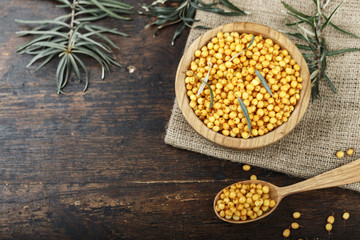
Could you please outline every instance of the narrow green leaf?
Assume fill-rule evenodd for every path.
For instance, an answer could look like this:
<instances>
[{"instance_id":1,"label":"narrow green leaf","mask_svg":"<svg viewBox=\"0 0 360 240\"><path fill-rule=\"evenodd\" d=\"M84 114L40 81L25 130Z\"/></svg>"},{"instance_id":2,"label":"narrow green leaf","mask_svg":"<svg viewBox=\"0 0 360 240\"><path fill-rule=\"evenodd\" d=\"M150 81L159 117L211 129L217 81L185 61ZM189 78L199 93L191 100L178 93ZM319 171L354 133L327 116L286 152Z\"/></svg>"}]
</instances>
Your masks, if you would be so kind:
<instances>
[{"instance_id":1,"label":"narrow green leaf","mask_svg":"<svg viewBox=\"0 0 360 240\"><path fill-rule=\"evenodd\" d=\"M92 28L103 32L104 33L110 33L118 35L123 36L129 37L129 35L125 33L119 31L115 28L112 29L105 27L93 24L86 24L86 26L90 26Z\"/></svg>"},{"instance_id":2,"label":"narrow green leaf","mask_svg":"<svg viewBox=\"0 0 360 240\"><path fill-rule=\"evenodd\" d=\"M209 69L206 76L205 77L202 81L203 82L199 88L197 94L197 96L199 96L205 87L205 85L208 81L210 74L212 66L212 63L210 62L208 62Z\"/></svg>"},{"instance_id":3,"label":"narrow green leaf","mask_svg":"<svg viewBox=\"0 0 360 240\"><path fill-rule=\"evenodd\" d=\"M295 44L297 47L298 48L302 50L312 50L311 47L307 46L308 45Z\"/></svg>"},{"instance_id":4,"label":"narrow green leaf","mask_svg":"<svg viewBox=\"0 0 360 240\"><path fill-rule=\"evenodd\" d=\"M102 59L96 54L98 53L95 53L87 49L81 47L77 47L77 49L73 49L72 51L73 53L77 53L87 55L91 57L97 61L102 67L108 68L107 64L102 61Z\"/></svg>"},{"instance_id":5,"label":"narrow green leaf","mask_svg":"<svg viewBox=\"0 0 360 240\"><path fill-rule=\"evenodd\" d=\"M270 88L265 79L260 72L256 69L255 72L262 84L268 93L272 96L273 96L273 94Z\"/></svg>"},{"instance_id":6,"label":"narrow green leaf","mask_svg":"<svg viewBox=\"0 0 360 240\"><path fill-rule=\"evenodd\" d=\"M328 52L327 51L326 56L332 56L345 53L348 52L360 51L360 48L346 48L348 49L343 49L335 51Z\"/></svg>"},{"instance_id":7,"label":"narrow green leaf","mask_svg":"<svg viewBox=\"0 0 360 240\"><path fill-rule=\"evenodd\" d=\"M65 67L65 72L63 84L62 83L61 88L65 87L65 86L67 83L70 75L71 69L70 63L68 60Z\"/></svg>"},{"instance_id":8,"label":"narrow green leaf","mask_svg":"<svg viewBox=\"0 0 360 240\"><path fill-rule=\"evenodd\" d=\"M58 64L56 72L56 76L58 92L59 94L61 91L61 87L63 79L63 74L65 69L66 61L66 55L64 55L60 60Z\"/></svg>"},{"instance_id":9,"label":"narrow green leaf","mask_svg":"<svg viewBox=\"0 0 360 240\"><path fill-rule=\"evenodd\" d=\"M210 104L208 110L210 110L211 109L213 105L214 97L213 91L209 84L208 83L203 81L203 83L204 83L208 86L210 93L211 101L210 99Z\"/></svg>"},{"instance_id":10,"label":"narrow green leaf","mask_svg":"<svg viewBox=\"0 0 360 240\"><path fill-rule=\"evenodd\" d=\"M36 42L44 40L49 40L54 36L48 35L43 35L41 36L40 36L34 39L23 45L18 47L16 51L20 51L26 48Z\"/></svg>"},{"instance_id":11,"label":"narrow green leaf","mask_svg":"<svg viewBox=\"0 0 360 240\"><path fill-rule=\"evenodd\" d=\"M246 14L246 13L237 7L227 0L220 0L219 2L230 9L236 12L241 13L244 15Z\"/></svg>"},{"instance_id":12,"label":"narrow green leaf","mask_svg":"<svg viewBox=\"0 0 360 240\"><path fill-rule=\"evenodd\" d=\"M100 2L96 0L90 0L92 3L105 12L110 16L117 19L126 20L130 20L132 19L128 17L124 17L117 14L109 10L105 7Z\"/></svg>"},{"instance_id":13,"label":"narrow green leaf","mask_svg":"<svg viewBox=\"0 0 360 240\"><path fill-rule=\"evenodd\" d=\"M107 37L105 35L101 34L101 31L95 31L89 27L87 26L85 26L85 29L92 32L90 32L86 34L83 35L87 37L88 37L92 35L95 35L99 37L108 43L113 47L117 49L119 49L119 47L112 41Z\"/></svg>"},{"instance_id":14,"label":"narrow green leaf","mask_svg":"<svg viewBox=\"0 0 360 240\"><path fill-rule=\"evenodd\" d=\"M85 92L87 90L89 81L89 73L85 65L81 59L74 54L73 55L74 59L78 62L84 71L85 73L85 80L86 78L85 86L83 90Z\"/></svg>"},{"instance_id":15,"label":"narrow green leaf","mask_svg":"<svg viewBox=\"0 0 360 240\"><path fill-rule=\"evenodd\" d=\"M337 91L337 90L335 86L325 73L323 75L324 79L325 78L329 84L332 90L336 95Z\"/></svg>"},{"instance_id":16,"label":"narrow green leaf","mask_svg":"<svg viewBox=\"0 0 360 240\"><path fill-rule=\"evenodd\" d=\"M82 22L86 22L95 21L99 20L108 16L108 14L106 13L102 13L104 14L94 16L90 16L81 18L78 18L77 21Z\"/></svg>"},{"instance_id":17,"label":"narrow green leaf","mask_svg":"<svg viewBox=\"0 0 360 240\"><path fill-rule=\"evenodd\" d=\"M325 29L326 27L329 23L331 19L341 6L343 3L343 2L339 4L331 14L326 20L324 24L322 25L321 30Z\"/></svg>"},{"instance_id":18,"label":"narrow green leaf","mask_svg":"<svg viewBox=\"0 0 360 240\"><path fill-rule=\"evenodd\" d=\"M66 23L61 21L55 20L27 20L15 19L15 23L16 22L24 24L50 24L59 25L67 27L69 27L69 24Z\"/></svg>"},{"instance_id":19,"label":"narrow green leaf","mask_svg":"<svg viewBox=\"0 0 360 240\"><path fill-rule=\"evenodd\" d=\"M174 45L175 43L176 38L186 29L186 25L183 23L180 24L180 25L176 30L171 41L171 44Z\"/></svg>"},{"instance_id":20,"label":"narrow green leaf","mask_svg":"<svg viewBox=\"0 0 360 240\"><path fill-rule=\"evenodd\" d=\"M246 118L249 130L249 135L250 137L251 129L251 121L249 116L247 107L246 106L240 97L236 94L235 94L238 99L238 101L240 105L242 111L245 116L245 118Z\"/></svg>"},{"instance_id":21,"label":"narrow green leaf","mask_svg":"<svg viewBox=\"0 0 360 240\"><path fill-rule=\"evenodd\" d=\"M303 18L309 19L310 17L311 19L311 16L304 14L298 11L289 5L287 4L283 1L281 1L281 2L285 8L292 12L294 14Z\"/></svg>"},{"instance_id":22,"label":"narrow green leaf","mask_svg":"<svg viewBox=\"0 0 360 240\"><path fill-rule=\"evenodd\" d=\"M288 26L292 26L300 24L306 22L303 20L299 20L301 21L291 23L287 23L284 25Z\"/></svg>"},{"instance_id":23,"label":"narrow green leaf","mask_svg":"<svg viewBox=\"0 0 360 240\"><path fill-rule=\"evenodd\" d=\"M64 33L62 33L54 31L20 31L15 33L18 35L27 35L31 34L32 35L45 35L43 34L50 35L59 36L63 38L67 38L67 35Z\"/></svg>"},{"instance_id":24,"label":"narrow green leaf","mask_svg":"<svg viewBox=\"0 0 360 240\"><path fill-rule=\"evenodd\" d=\"M194 27L197 29L199 29L208 30L212 28L204 26L198 25Z\"/></svg>"},{"instance_id":25,"label":"narrow green leaf","mask_svg":"<svg viewBox=\"0 0 360 240\"><path fill-rule=\"evenodd\" d=\"M135 8L131 5L117 0L101 0L104 2L111 3L115 5L119 5L117 6L125 9L131 9Z\"/></svg>"},{"instance_id":26,"label":"narrow green leaf","mask_svg":"<svg viewBox=\"0 0 360 240\"><path fill-rule=\"evenodd\" d=\"M28 68L35 62L40 59L44 57L47 57L48 55L57 54L55 53L59 53L62 51L58 49L47 49L42 51L41 52L31 59L31 60L26 67L27 68Z\"/></svg>"},{"instance_id":27,"label":"narrow green leaf","mask_svg":"<svg viewBox=\"0 0 360 240\"><path fill-rule=\"evenodd\" d=\"M73 54L69 54L69 56L70 62L79 80L81 79L81 75L78 67L75 60L72 55Z\"/></svg>"},{"instance_id":28,"label":"narrow green leaf","mask_svg":"<svg viewBox=\"0 0 360 240\"><path fill-rule=\"evenodd\" d=\"M106 45L102 43L95 41L90 38L89 38L82 34L78 33L77 32L77 36L82 39L87 41L82 41L80 45L89 44L93 44L101 48L110 53L111 52L113 51Z\"/></svg>"},{"instance_id":29,"label":"narrow green leaf","mask_svg":"<svg viewBox=\"0 0 360 240\"><path fill-rule=\"evenodd\" d=\"M339 27L331 22L329 22L329 25L333 27L335 29L341 32L356 38L360 38L360 37L355 34L352 33L344 30ZM324 17L326 18L325 15Z\"/></svg>"},{"instance_id":30,"label":"narrow green leaf","mask_svg":"<svg viewBox=\"0 0 360 240\"><path fill-rule=\"evenodd\" d=\"M35 72L37 72L44 66L49 62L53 59L52 58L57 54L52 54L50 55L45 59L41 62L35 70Z\"/></svg>"},{"instance_id":31,"label":"narrow green leaf","mask_svg":"<svg viewBox=\"0 0 360 240\"><path fill-rule=\"evenodd\" d=\"M32 45L36 46L40 46L45 47L55 48L61 50L66 51L66 47L63 45L58 43L48 42L37 42Z\"/></svg>"}]
</instances>

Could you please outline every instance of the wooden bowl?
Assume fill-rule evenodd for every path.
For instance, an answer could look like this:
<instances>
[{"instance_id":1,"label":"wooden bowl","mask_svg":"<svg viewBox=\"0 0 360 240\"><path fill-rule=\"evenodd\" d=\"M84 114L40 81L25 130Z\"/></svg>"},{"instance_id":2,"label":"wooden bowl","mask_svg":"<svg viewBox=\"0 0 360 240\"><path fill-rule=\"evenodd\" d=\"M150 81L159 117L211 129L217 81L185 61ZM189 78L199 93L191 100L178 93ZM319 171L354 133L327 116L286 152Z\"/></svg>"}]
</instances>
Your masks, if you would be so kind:
<instances>
[{"instance_id":1,"label":"wooden bowl","mask_svg":"<svg viewBox=\"0 0 360 240\"><path fill-rule=\"evenodd\" d=\"M175 84L176 98L183 115L189 124L201 135L207 139L219 145L233 149L244 150L249 150L264 147L276 142L292 131L302 118L308 106L311 93L311 86L309 70L305 60L299 50L287 37L275 30L266 26L258 24L246 22L239 22L225 25L215 28L207 32L194 41L185 52L178 66L176 76ZM194 52L209 42L212 38L216 36L219 31L228 32L250 33L263 36L263 37L272 39L275 43L279 44L282 49L286 49L300 67L300 75L303 79L302 86L303 87L300 93L300 98L287 122L276 128L263 136L259 136L246 139L229 137L217 132L211 130L197 117L189 105L189 100L187 95L184 81L186 77L185 73L190 65L191 61L194 60Z\"/></svg>"}]
</instances>

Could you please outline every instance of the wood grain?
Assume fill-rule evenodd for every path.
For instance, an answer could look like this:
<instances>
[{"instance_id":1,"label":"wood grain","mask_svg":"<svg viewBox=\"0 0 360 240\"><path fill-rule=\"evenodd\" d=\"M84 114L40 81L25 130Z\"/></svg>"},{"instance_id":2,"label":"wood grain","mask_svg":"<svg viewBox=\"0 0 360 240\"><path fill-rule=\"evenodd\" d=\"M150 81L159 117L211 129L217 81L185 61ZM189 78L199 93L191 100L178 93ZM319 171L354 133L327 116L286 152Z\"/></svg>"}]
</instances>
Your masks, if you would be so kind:
<instances>
[{"instance_id":1,"label":"wood grain","mask_svg":"<svg viewBox=\"0 0 360 240\"><path fill-rule=\"evenodd\" d=\"M306 62L298 48L284 35L273 29L263 25L246 22L238 22L224 25L213 29L205 33L194 41L185 52L181 60L177 69L175 87L177 102L186 120L193 128L197 132L207 139L222 146L234 149L247 150L265 147L278 141L291 132L300 121L305 113L309 103L311 92L311 87L310 76ZM207 44L207 43L220 32L229 32L250 33L272 39L274 42L279 44L282 49L286 49L292 57L297 62L300 67L300 75L303 79L303 88L300 93L300 99L297 104L288 121L267 134L247 139L237 138L233 138L211 130L197 117L189 105L189 100L184 82L185 74L194 58L194 52Z\"/></svg>"},{"instance_id":2,"label":"wood grain","mask_svg":"<svg viewBox=\"0 0 360 240\"><path fill-rule=\"evenodd\" d=\"M232 183L248 178L253 174L278 186L290 185L300 180L278 173L254 167L248 173L241 170L242 165L171 147L164 144L163 136L174 100L174 82L176 70L186 41L186 31L173 48L169 42L177 26L163 31L154 39L152 35L154 29L142 30L149 18L133 14L134 20L129 22L109 20L98 22L108 27L115 27L130 34L132 38L109 37L122 48L114 53L124 68L113 68L112 73L102 82L99 66L93 61L87 62L91 67L90 87L87 93L82 93L83 84L77 82L75 76L65 90L67 95L57 96L54 75L57 66L53 63L38 73L24 69L31 57L15 54L15 47L26 42L30 38L16 38L15 31L27 28L14 22L14 18L33 19L44 19L64 14L63 9L55 8L53 1L21 0L1 0L0 5L0 103L0 239L215 239L280 239L283 231L293 220L290 213L298 210L304 215L298 221L302 228L291 233L291 238L326 239L353 239L359 236L360 194L351 191L335 188L298 194L285 198L276 211L267 218L244 226L234 226L219 220L212 210L213 199L221 189ZM335 212L336 219L330 236L324 228L326 218ZM341 221L340 216L345 210L351 213L349 221ZM134 74L129 74L125 68L133 64L137 69ZM359 149L355 146L354 159L359 156ZM135 5L139 1L128 1Z\"/></svg>"}]
</instances>

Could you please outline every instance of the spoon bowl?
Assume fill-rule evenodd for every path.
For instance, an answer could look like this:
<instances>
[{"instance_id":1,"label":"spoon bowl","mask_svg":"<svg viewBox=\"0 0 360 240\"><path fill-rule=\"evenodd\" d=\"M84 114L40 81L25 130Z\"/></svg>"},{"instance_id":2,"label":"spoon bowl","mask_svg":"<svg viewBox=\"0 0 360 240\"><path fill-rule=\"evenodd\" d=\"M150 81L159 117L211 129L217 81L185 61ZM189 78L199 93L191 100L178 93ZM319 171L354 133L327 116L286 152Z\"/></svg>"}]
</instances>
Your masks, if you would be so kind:
<instances>
[{"instance_id":1,"label":"spoon bowl","mask_svg":"<svg viewBox=\"0 0 360 240\"><path fill-rule=\"evenodd\" d=\"M224 189L229 188L232 184L223 189L218 193L214 199L213 207L214 211L219 218L224 221L231 223L240 224L252 222L259 220L271 214L276 209L283 198L289 195L296 193L320 189L339 186L347 184L355 183L360 181L360 159L357 160L337 168L314 177L295 184L283 187L279 187L268 182L260 180L246 180L238 182L244 184L250 184L252 183L265 185L269 187L269 193L270 198L276 202L276 205L268 211L264 212L264 214L254 219L245 220L245 221L240 220L226 219L220 216L216 209L216 202L220 199L220 195Z\"/></svg>"},{"instance_id":2,"label":"spoon bowl","mask_svg":"<svg viewBox=\"0 0 360 240\"><path fill-rule=\"evenodd\" d=\"M222 218L219 214L215 209L217 201L220 199L220 196L223 190L230 187L232 184L223 189L218 193L214 199L214 203L213 207L216 214L219 218L227 222L232 223L239 224L251 222L261 219L272 213L277 207L279 202L281 201L283 197L281 194L281 189L278 187L268 182L260 180L244 180L246 181L241 181L237 183L246 184L252 184L250 183L260 184L268 186L270 190L269 193L270 199L275 200L276 204L273 208L270 208L270 210L266 212L261 216L256 218L257 219L249 219L245 221L237 221L232 219L228 219Z\"/></svg>"}]
</instances>

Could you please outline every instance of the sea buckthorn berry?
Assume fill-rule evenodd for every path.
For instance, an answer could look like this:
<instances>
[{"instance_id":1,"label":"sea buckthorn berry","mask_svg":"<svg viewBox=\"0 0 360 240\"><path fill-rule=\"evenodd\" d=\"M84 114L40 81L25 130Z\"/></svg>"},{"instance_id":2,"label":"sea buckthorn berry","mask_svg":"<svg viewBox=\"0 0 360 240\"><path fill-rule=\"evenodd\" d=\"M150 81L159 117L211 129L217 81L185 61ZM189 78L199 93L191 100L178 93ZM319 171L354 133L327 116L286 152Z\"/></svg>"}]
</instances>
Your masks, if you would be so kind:
<instances>
[{"instance_id":1,"label":"sea buckthorn berry","mask_svg":"<svg viewBox=\"0 0 360 240\"><path fill-rule=\"evenodd\" d=\"M285 229L283 232L283 237L288 238L290 235L290 229Z\"/></svg>"},{"instance_id":2,"label":"sea buckthorn berry","mask_svg":"<svg viewBox=\"0 0 360 240\"><path fill-rule=\"evenodd\" d=\"M343 151L338 151L336 154L337 159L338 158L341 158L345 156L343 155L345 155Z\"/></svg>"},{"instance_id":3,"label":"sea buckthorn berry","mask_svg":"<svg viewBox=\"0 0 360 240\"><path fill-rule=\"evenodd\" d=\"M354 154L354 150L351 148L349 149L348 149L346 153L348 153L346 154L350 156Z\"/></svg>"},{"instance_id":4,"label":"sea buckthorn berry","mask_svg":"<svg viewBox=\"0 0 360 240\"><path fill-rule=\"evenodd\" d=\"M301 213L299 212L294 212L293 214L293 218L297 219L301 217Z\"/></svg>"},{"instance_id":5,"label":"sea buckthorn berry","mask_svg":"<svg viewBox=\"0 0 360 240\"><path fill-rule=\"evenodd\" d=\"M250 180L257 180L257 176L255 175L251 175L250 178Z\"/></svg>"},{"instance_id":6,"label":"sea buckthorn berry","mask_svg":"<svg viewBox=\"0 0 360 240\"><path fill-rule=\"evenodd\" d=\"M248 171L252 168L251 167L250 165L243 165L243 167L242 167L244 171Z\"/></svg>"},{"instance_id":7,"label":"sea buckthorn berry","mask_svg":"<svg viewBox=\"0 0 360 240\"><path fill-rule=\"evenodd\" d=\"M300 226L298 223L294 222L291 224L291 228L294 229L298 229Z\"/></svg>"},{"instance_id":8,"label":"sea buckthorn berry","mask_svg":"<svg viewBox=\"0 0 360 240\"><path fill-rule=\"evenodd\" d=\"M332 229L332 224L328 223L325 225L325 228L329 233Z\"/></svg>"},{"instance_id":9,"label":"sea buckthorn berry","mask_svg":"<svg viewBox=\"0 0 360 240\"><path fill-rule=\"evenodd\" d=\"M333 224L335 220L334 216L330 216L327 218L327 222L331 224Z\"/></svg>"},{"instance_id":10,"label":"sea buckthorn berry","mask_svg":"<svg viewBox=\"0 0 360 240\"><path fill-rule=\"evenodd\" d=\"M343 219L345 220L349 219L350 215L348 212L345 212L342 216Z\"/></svg>"}]
</instances>

